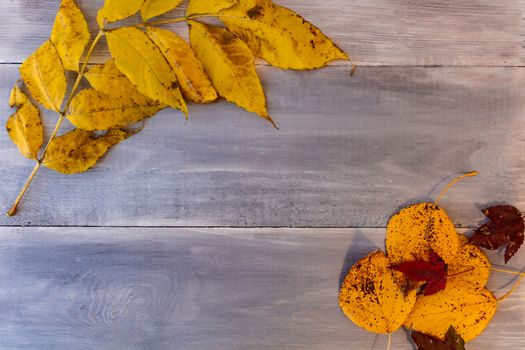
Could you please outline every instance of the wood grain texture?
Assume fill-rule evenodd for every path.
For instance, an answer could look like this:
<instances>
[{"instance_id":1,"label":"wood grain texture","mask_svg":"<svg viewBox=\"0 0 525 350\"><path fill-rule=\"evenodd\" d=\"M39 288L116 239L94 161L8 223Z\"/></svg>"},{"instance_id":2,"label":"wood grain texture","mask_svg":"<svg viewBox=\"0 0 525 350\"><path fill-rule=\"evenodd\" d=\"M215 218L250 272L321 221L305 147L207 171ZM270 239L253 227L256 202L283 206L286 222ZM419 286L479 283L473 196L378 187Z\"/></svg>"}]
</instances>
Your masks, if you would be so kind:
<instances>
[{"instance_id":1,"label":"wood grain texture","mask_svg":"<svg viewBox=\"0 0 525 350\"><path fill-rule=\"evenodd\" d=\"M162 229L35 228L17 229L1 228L0 233L0 349L99 349L110 350L169 349L230 350L305 349L334 350L386 348L386 336L378 336L359 329L339 311L337 300L339 281L353 263L371 251L383 247L384 229L309 230L299 229ZM519 350L525 348L525 306L522 301L525 296L525 284L510 298L501 304L498 312L484 334L468 345L470 349L492 349ZM488 287L501 297L514 278L494 272ZM394 334L393 347L400 350L412 350L404 330ZM525 263L525 254L521 254L509 265L520 269Z\"/></svg>"},{"instance_id":2,"label":"wood grain texture","mask_svg":"<svg viewBox=\"0 0 525 350\"><path fill-rule=\"evenodd\" d=\"M293 9L318 26L339 45L350 54L359 65L447 65L508 66L523 65L525 61L525 50L523 46L525 2L521 0L424 0L355 0L351 1L333 0L276 0L280 4ZM11 0L0 2L0 40L2 47L0 54L0 62L21 62L48 37L60 0ZM95 18L97 9L101 6L103 0L77 0L89 19L92 31L96 31ZM107 57L107 50L98 50L95 59L101 61ZM168 17L180 16L181 12L177 11Z\"/></svg>"},{"instance_id":3,"label":"wood grain texture","mask_svg":"<svg viewBox=\"0 0 525 350\"><path fill-rule=\"evenodd\" d=\"M479 207L494 201L510 202L525 208L525 157L523 152L525 139L525 69L509 68L363 68L351 79L347 67L335 67L310 73L288 72L262 66L260 72L269 97L271 114L282 129L277 132L265 121L224 102L207 106L191 106L189 122L185 125L181 113L167 110L150 121L141 133L118 146L92 171L83 175L65 176L43 170L30 190L17 217L0 219L2 225L193 226L375 227L384 227L388 219L401 204L436 197L443 186L457 173L474 169L482 173L479 177L466 180L451 191L443 202L457 225L471 227L483 220ZM32 163L20 156L5 133L0 139L0 203L7 209L32 168ZM17 66L1 66L0 71L0 101L7 101L10 87L18 79ZM4 123L10 112L2 106L0 123ZM56 117L47 117L49 125L54 123Z\"/></svg>"}]
</instances>

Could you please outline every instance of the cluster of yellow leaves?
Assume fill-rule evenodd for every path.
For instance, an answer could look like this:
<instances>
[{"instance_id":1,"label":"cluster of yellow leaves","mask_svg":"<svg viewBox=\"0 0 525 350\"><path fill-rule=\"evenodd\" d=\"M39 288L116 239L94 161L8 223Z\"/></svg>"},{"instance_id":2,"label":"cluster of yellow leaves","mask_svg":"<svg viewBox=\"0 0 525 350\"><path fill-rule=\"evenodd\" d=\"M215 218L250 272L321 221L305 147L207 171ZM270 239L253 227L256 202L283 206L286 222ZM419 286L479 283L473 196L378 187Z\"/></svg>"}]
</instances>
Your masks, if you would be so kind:
<instances>
[{"instance_id":1,"label":"cluster of yellow leaves","mask_svg":"<svg viewBox=\"0 0 525 350\"><path fill-rule=\"evenodd\" d=\"M70 174L86 171L113 145L126 138L117 131L121 128L153 116L162 109L170 107L181 111L188 117L188 103L211 103L221 97L274 123L267 110L265 94L255 67L255 58L260 57L276 67L301 70L321 68L334 59L348 59L347 55L314 26L297 14L268 0L189 0L185 17L171 20L152 22L152 18L165 14L181 4L183 0L106 0L96 16L100 32L88 47L91 38L86 19L74 0L62 0L49 40L34 52L20 67L21 77L30 98L17 85L13 90L11 105L17 112L7 121L9 134L22 153L42 165L62 173ZM37 107L32 101L61 115L55 131L59 130L63 120L67 118L77 129L60 137L54 132L44 149L42 118ZM93 49L105 37L112 58L105 63L87 68ZM190 27L190 44L174 32L156 26L164 23L185 21ZM142 22L134 25L121 26L113 24L139 14ZM213 17L222 20L224 27L197 22L200 17ZM74 86L68 90L67 70L78 76ZM81 81L85 78L91 87L85 89ZM106 137L91 132L107 131ZM49 158L56 157L59 149L60 161Z\"/></svg>"},{"instance_id":2,"label":"cluster of yellow leaves","mask_svg":"<svg viewBox=\"0 0 525 350\"><path fill-rule=\"evenodd\" d=\"M474 339L484 330L496 311L497 301L493 294L485 288L490 274L491 265L485 254L477 247L468 243L468 238L457 234L452 223L444 209L433 203L420 203L403 209L392 217L388 223L386 237L386 254L380 251L372 253L355 264L346 277L340 291L339 302L342 311L357 325L369 331L383 334L395 332L401 326L443 339L451 325L467 341ZM421 285L409 281L404 274L393 269L392 266L405 262L428 260L431 252L439 254L448 266L448 277L445 289L431 295L418 295L417 291Z\"/></svg>"}]
</instances>

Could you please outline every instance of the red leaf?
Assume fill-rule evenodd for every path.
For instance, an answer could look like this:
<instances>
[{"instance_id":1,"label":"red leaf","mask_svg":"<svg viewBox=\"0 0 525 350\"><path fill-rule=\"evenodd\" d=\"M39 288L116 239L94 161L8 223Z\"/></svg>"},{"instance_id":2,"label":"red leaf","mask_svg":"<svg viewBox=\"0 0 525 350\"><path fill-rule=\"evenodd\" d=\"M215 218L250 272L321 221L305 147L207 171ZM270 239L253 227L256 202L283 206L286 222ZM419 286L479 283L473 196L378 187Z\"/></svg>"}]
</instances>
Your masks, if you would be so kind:
<instances>
[{"instance_id":1,"label":"red leaf","mask_svg":"<svg viewBox=\"0 0 525 350\"><path fill-rule=\"evenodd\" d=\"M429 258L429 261L422 260L418 260L407 262L392 266L392 268L403 273L411 280L415 282L427 282L424 292L424 296L432 295L446 288L447 274L448 266L438 254L432 251Z\"/></svg>"},{"instance_id":2,"label":"red leaf","mask_svg":"<svg viewBox=\"0 0 525 350\"><path fill-rule=\"evenodd\" d=\"M443 341L439 339L419 332L412 332L411 336L414 342L417 346L419 350L465 350L465 343L461 336L457 333L453 327L451 326L447 332Z\"/></svg>"},{"instance_id":3,"label":"red leaf","mask_svg":"<svg viewBox=\"0 0 525 350\"><path fill-rule=\"evenodd\" d=\"M508 205L501 205L488 208L482 211L489 220L474 232L471 243L484 248L495 250L502 246L507 245L505 252L505 263L507 263L510 259L519 249L523 243L524 239L525 225L521 212L515 207Z\"/></svg>"}]
</instances>

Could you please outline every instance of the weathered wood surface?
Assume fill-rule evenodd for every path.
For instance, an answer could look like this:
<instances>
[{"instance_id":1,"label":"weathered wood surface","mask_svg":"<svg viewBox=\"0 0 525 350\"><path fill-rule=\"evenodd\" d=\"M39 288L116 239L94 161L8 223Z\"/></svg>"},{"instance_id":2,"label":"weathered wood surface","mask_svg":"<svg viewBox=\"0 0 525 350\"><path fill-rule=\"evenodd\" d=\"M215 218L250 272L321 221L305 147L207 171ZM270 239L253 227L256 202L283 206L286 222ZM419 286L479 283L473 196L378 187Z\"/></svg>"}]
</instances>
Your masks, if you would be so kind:
<instances>
[{"instance_id":1,"label":"weathered wood surface","mask_svg":"<svg viewBox=\"0 0 525 350\"><path fill-rule=\"evenodd\" d=\"M359 65L455 65L508 66L523 65L525 61L525 50L523 46L525 1L521 0L373 0L277 0L279 4L292 8L318 26L352 56ZM42 43L49 34L59 2L58 0L3 0L0 4L0 39L1 45L0 62L20 62ZM94 18L103 0L78 0L89 17L92 30L96 30ZM95 58L100 61L106 57L105 51L99 51ZM178 12L171 16L182 15Z\"/></svg>"},{"instance_id":2,"label":"weathered wood surface","mask_svg":"<svg viewBox=\"0 0 525 350\"><path fill-rule=\"evenodd\" d=\"M383 245L384 229L337 229L323 230L307 229L179 229L37 228L15 229L2 228L0 234L0 349L116 349L170 349L228 350L307 349L386 349L386 336L376 336L353 325L339 310L337 300L339 280L356 260ZM520 350L525 348L525 303L525 288L520 288L512 297L500 304L500 309L484 334L469 345L469 349L491 349ZM495 272L488 287L499 297L508 289L513 277ZM404 331L394 334L393 349L413 350ZM521 254L509 264L520 269L525 263L525 255Z\"/></svg>"},{"instance_id":3,"label":"weathered wood surface","mask_svg":"<svg viewBox=\"0 0 525 350\"><path fill-rule=\"evenodd\" d=\"M525 68L400 68L376 67L362 68L351 79L347 67L334 67L310 73L285 72L268 67L261 67L260 72L268 93L271 113L282 129L278 132L263 120L225 103L208 106L192 106L189 121L186 126L180 113L168 110L150 121L141 133L118 146L92 171L83 175L65 176L43 170L30 190L17 217L0 219L2 225L194 226L384 227L390 215L403 203L430 197L435 198L446 182L459 172L475 169L482 173L479 177L465 181L448 194L444 202L457 225L474 226L483 218L478 208L492 201L507 201L525 208L525 117ZM0 202L6 210L34 165L20 156L4 132L0 140ZM0 101L7 101L9 89L18 77L16 66L0 66ZM0 124L4 123L10 111L2 103Z\"/></svg>"}]
</instances>

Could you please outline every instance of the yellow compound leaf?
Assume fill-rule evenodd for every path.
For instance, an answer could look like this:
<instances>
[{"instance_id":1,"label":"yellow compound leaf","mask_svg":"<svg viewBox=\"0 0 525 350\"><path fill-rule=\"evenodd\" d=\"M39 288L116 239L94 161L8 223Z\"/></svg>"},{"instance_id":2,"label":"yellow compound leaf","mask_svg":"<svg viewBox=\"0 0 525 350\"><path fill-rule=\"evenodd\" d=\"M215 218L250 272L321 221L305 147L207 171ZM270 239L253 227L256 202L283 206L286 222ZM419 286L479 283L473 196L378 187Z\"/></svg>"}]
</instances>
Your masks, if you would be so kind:
<instances>
[{"instance_id":1,"label":"yellow compound leaf","mask_svg":"<svg viewBox=\"0 0 525 350\"><path fill-rule=\"evenodd\" d=\"M168 12L176 8L183 0L146 0L142 6L141 11L141 15L144 21L146 21L154 17L156 17Z\"/></svg>"},{"instance_id":2,"label":"yellow compound leaf","mask_svg":"<svg viewBox=\"0 0 525 350\"><path fill-rule=\"evenodd\" d=\"M420 203L403 209L391 218L387 226L386 243L387 253L393 264L399 264L406 261L426 260L432 251L438 254L446 263L450 264L458 252L459 244L459 239L453 224L444 210L438 206L432 203Z\"/></svg>"},{"instance_id":3,"label":"yellow compound leaf","mask_svg":"<svg viewBox=\"0 0 525 350\"><path fill-rule=\"evenodd\" d=\"M43 144L44 140L44 131L39 110L33 105L29 99L21 90L18 86L15 86L11 92L10 103L11 108L16 107L17 111L8 119L6 128L10 137L23 155L28 158L36 160L38 156L38 152Z\"/></svg>"},{"instance_id":4,"label":"yellow compound leaf","mask_svg":"<svg viewBox=\"0 0 525 350\"><path fill-rule=\"evenodd\" d=\"M207 25L197 22L191 21L190 37L192 46L198 59L202 62L205 69L218 93L227 100L234 103L250 112L254 112L273 123L267 111L265 95L259 78L255 69L253 54L243 41L227 30L219 27Z\"/></svg>"},{"instance_id":5,"label":"yellow compound leaf","mask_svg":"<svg viewBox=\"0 0 525 350\"><path fill-rule=\"evenodd\" d=\"M152 105L155 102L140 92L122 72L115 65L114 59L110 59L105 64L93 66L85 75L86 78L94 89L102 93L113 97L129 104L134 104L143 105L148 104Z\"/></svg>"},{"instance_id":6,"label":"yellow compound leaf","mask_svg":"<svg viewBox=\"0 0 525 350\"><path fill-rule=\"evenodd\" d=\"M150 98L182 111L187 115L188 111L180 90L176 74L166 60L160 50L148 37L144 32L132 27L125 27L107 33L107 39L110 51L117 67L138 89L142 93Z\"/></svg>"},{"instance_id":7,"label":"yellow compound leaf","mask_svg":"<svg viewBox=\"0 0 525 350\"><path fill-rule=\"evenodd\" d=\"M141 8L145 1L146 0L105 0L104 5L99 11L97 15L97 21L100 27L103 29L106 23L111 23L119 21L129 17L137 13Z\"/></svg>"},{"instance_id":8,"label":"yellow compound leaf","mask_svg":"<svg viewBox=\"0 0 525 350\"><path fill-rule=\"evenodd\" d=\"M21 65L20 70L22 78L29 91L35 100L44 106L45 108L59 112L66 92L67 84L63 66L56 49L52 42L48 40L38 49Z\"/></svg>"},{"instance_id":9,"label":"yellow compound leaf","mask_svg":"<svg viewBox=\"0 0 525 350\"><path fill-rule=\"evenodd\" d=\"M408 328L443 339L449 327L452 326L463 337L465 341L469 341L481 334L492 318L496 311L497 305L497 300L491 292L484 288L480 290L459 284L453 281L449 281L445 290L430 296L419 296L415 305L404 325Z\"/></svg>"},{"instance_id":10,"label":"yellow compound leaf","mask_svg":"<svg viewBox=\"0 0 525 350\"><path fill-rule=\"evenodd\" d=\"M232 7L219 12L220 19L227 25L228 29L240 37L251 49L255 56L262 58L272 65L286 69L296 69L301 70L321 68L329 62L338 59L348 59L348 56L316 27L291 10L275 4L270 0L245 0Z\"/></svg>"},{"instance_id":11,"label":"yellow compound leaf","mask_svg":"<svg viewBox=\"0 0 525 350\"><path fill-rule=\"evenodd\" d=\"M491 265L489 259L482 250L475 246L470 244L461 245L457 254L448 266L448 272L447 283L451 283L457 285L469 286L475 289L481 289L487 284L491 270Z\"/></svg>"},{"instance_id":12,"label":"yellow compound leaf","mask_svg":"<svg viewBox=\"0 0 525 350\"><path fill-rule=\"evenodd\" d=\"M97 138L93 137L91 133L84 130L76 129L68 133L53 140L49 147L44 160L43 165L60 173L67 174L74 174L84 172L88 170L96 164L100 158L104 156L111 147L128 138L132 134L119 130L110 130L104 135Z\"/></svg>"},{"instance_id":13,"label":"yellow compound leaf","mask_svg":"<svg viewBox=\"0 0 525 350\"><path fill-rule=\"evenodd\" d=\"M209 0L205 1L201 0L190 0L187 8L186 15L189 16L200 14L216 14L220 11L227 8L231 7L239 2L239 0Z\"/></svg>"},{"instance_id":14,"label":"yellow compound leaf","mask_svg":"<svg viewBox=\"0 0 525 350\"><path fill-rule=\"evenodd\" d=\"M85 49L88 44L90 37L87 23L81 11L74 0L62 0L59 11L55 20L51 35L51 39L61 59L63 65L65 69L78 72L80 60Z\"/></svg>"},{"instance_id":15,"label":"yellow compound leaf","mask_svg":"<svg viewBox=\"0 0 525 350\"><path fill-rule=\"evenodd\" d=\"M142 120L151 117L165 107L160 104L152 100L143 104L137 104L127 101L120 100L108 95L103 94L93 89L88 89L80 92L72 101L67 118L74 125L79 129L90 130L106 130L113 128L125 126Z\"/></svg>"},{"instance_id":16,"label":"yellow compound leaf","mask_svg":"<svg viewBox=\"0 0 525 350\"><path fill-rule=\"evenodd\" d=\"M184 40L174 33L170 31L154 27L148 27L147 34L150 38L160 49L177 76L181 91L186 98L197 103L210 103L217 99L217 93L213 87L211 82L204 70L202 63L196 58L190 46Z\"/></svg>"},{"instance_id":17,"label":"yellow compound leaf","mask_svg":"<svg viewBox=\"0 0 525 350\"><path fill-rule=\"evenodd\" d=\"M340 291L339 304L344 314L359 326L369 331L382 334L387 333L392 333L402 326L413 307L416 301L416 293L414 289L405 294L399 283L405 279L402 274L390 268L390 261L383 252L377 251L357 262L352 268L346 277Z\"/></svg>"}]
</instances>

